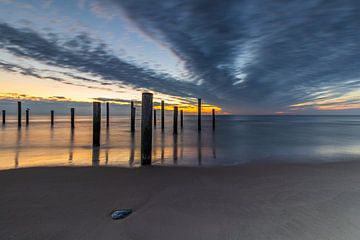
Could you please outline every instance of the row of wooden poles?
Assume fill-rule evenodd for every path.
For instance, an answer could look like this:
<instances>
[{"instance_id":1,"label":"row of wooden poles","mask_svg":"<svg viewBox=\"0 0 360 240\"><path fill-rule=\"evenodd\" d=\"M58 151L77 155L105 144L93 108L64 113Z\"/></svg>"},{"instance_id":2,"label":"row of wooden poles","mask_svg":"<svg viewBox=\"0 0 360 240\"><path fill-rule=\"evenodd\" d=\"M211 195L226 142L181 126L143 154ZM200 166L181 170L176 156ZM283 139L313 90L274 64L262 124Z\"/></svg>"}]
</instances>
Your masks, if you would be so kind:
<instances>
[{"instance_id":1,"label":"row of wooden poles","mask_svg":"<svg viewBox=\"0 0 360 240\"><path fill-rule=\"evenodd\" d=\"M142 93L141 130L141 164L146 165L151 164L152 142L152 124L153 122L155 128L157 123L156 115L156 109L153 109L153 93ZM101 118L101 102L93 102L93 147L100 147ZM178 112L179 114L178 106L174 106L173 119L173 133L175 136L178 132ZM132 100L131 102L131 116L130 129L133 134L135 131L135 121L136 109ZM165 125L165 102L161 100L161 130L164 131ZM198 98L198 127L198 131L201 131L201 98ZM20 100L18 103L18 127L20 128L22 124L22 108ZM71 122L71 129L75 129L75 108L70 108ZM106 126L109 127L110 123L110 115L109 104L107 101L106 106ZM212 129L215 130L215 109L212 109ZM50 120L51 126L54 126L54 111L50 110ZM6 111L2 109L2 123L6 125ZM29 126L29 113L30 109L26 108L26 125ZM183 128L183 110L180 110L180 127Z\"/></svg>"},{"instance_id":2,"label":"row of wooden poles","mask_svg":"<svg viewBox=\"0 0 360 240\"><path fill-rule=\"evenodd\" d=\"M17 115L18 115L17 119L18 127L21 127L22 125L22 108L21 106L22 104L19 100L18 104L18 108ZM71 129L74 129L75 127L75 108L71 108ZM25 121L27 126L29 125L30 121L30 110L31 109L27 108L25 113L26 119ZM2 110L2 124L5 125L6 123L6 111L4 110ZM52 110L50 111L50 115L51 121L50 119L51 125L52 126L54 126L54 110Z\"/></svg>"}]
</instances>

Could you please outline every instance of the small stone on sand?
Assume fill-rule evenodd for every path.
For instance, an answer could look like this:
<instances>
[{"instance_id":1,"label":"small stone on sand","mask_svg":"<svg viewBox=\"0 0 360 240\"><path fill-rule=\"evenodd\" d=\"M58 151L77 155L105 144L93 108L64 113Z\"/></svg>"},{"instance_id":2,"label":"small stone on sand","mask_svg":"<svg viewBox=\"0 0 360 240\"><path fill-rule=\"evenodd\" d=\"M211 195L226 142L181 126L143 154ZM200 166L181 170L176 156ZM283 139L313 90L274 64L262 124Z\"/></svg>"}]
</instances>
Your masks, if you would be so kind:
<instances>
[{"instance_id":1,"label":"small stone on sand","mask_svg":"<svg viewBox=\"0 0 360 240\"><path fill-rule=\"evenodd\" d=\"M122 209L120 210L116 210L112 212L111 216L113 220L116 220L125 218L132 213L132 209Z\"/></svg>"}]
</instances>

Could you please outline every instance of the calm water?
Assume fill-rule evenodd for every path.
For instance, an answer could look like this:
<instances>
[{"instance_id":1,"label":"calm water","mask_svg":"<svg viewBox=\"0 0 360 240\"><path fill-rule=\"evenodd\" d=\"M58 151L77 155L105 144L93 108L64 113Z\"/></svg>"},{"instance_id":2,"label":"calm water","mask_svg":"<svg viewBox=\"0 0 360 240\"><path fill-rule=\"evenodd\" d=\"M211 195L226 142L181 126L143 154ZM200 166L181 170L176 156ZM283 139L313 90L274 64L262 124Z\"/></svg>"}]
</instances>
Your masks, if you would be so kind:
<instances>
[{"instance_id":1,"label":"calm water","mask_svg":"<svg viewBox=\"0 0 360 240\"><path fill-rule=\"evenodd\" d=\"M210 117L203 116L203 131L199 134L197 130L197 118L192 116L185 116L184 127L175 138L172 134L171 118L169 115L164 134L159 126L153 130L153 164L180 165L228 165L252 162L273 162L277 161L296 162L318 162L360 160L360 116L217 116L217 130L212 132ZM112 117L109 130L103 124L102 131L101 148L93 150L91 146L92 138L92 123L90 117L76 117L76 130L71 132L68 117L57 117L55 126L51 129L48 117L32 117L29 127L23 126L19 131L14 118L10 118L7 124L0 129L0 169L7 169L20 167L65 165L97 165L138 166L140 155L140 119L136 120L137 130L133 136L130 132L129 117Z\"/></svg>"}]
</instances>

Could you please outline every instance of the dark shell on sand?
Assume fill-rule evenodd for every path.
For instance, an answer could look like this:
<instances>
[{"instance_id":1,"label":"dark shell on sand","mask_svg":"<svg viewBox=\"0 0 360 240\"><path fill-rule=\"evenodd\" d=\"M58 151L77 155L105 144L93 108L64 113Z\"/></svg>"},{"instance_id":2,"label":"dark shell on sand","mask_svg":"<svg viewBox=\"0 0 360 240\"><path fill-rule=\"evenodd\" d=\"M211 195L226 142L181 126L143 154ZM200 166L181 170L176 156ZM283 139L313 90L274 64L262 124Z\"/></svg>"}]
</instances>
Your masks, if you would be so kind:
<instances>
[{"instance_id":1,"label":"dark shell on sand","mask_svg":"<svg viewBox=\"0 0 360 240\"><path fill-rule=\"evenodd\" d=\"M111 216L113 220L116 220L125 218L132 213L132 209L123 209L119 210L115 210L114 212L112 212Z\"/></svg>"}]
</instances>

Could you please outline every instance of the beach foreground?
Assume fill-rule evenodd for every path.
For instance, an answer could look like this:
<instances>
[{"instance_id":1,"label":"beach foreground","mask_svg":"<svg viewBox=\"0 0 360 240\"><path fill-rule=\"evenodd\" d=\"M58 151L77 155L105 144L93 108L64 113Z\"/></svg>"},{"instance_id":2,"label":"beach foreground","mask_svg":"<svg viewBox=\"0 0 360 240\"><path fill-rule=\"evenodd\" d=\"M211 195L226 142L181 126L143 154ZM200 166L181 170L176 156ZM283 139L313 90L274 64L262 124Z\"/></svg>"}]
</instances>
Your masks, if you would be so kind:
<instances>
[{"instance_id":1,"label":"beach foreground","mask_svg":"<svg viewBox=\"0 0 360 240\"><path fill-rule=\"evenodd\" d=\"M302 239L360 239L360 163L352 163L334 163L311 165L290 165L286 164L260 165L245 165L233 167L200 168L174 167L150 167L129 169L125 168L79 167L34 168L0 171L0 239L198 239ZM113 209L131 208L135 211L126 219L114 221L109 217Z\"/></svg>"}]
</instances>

